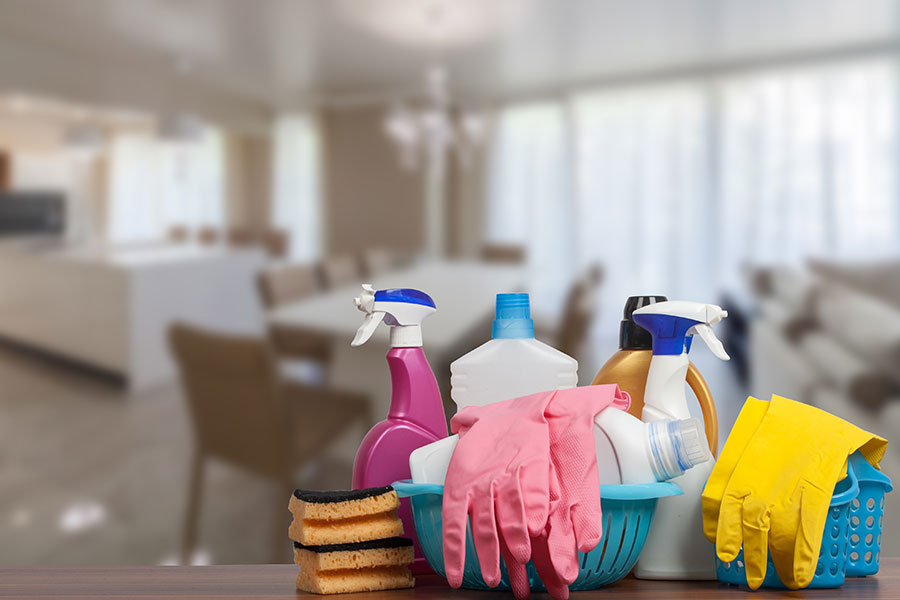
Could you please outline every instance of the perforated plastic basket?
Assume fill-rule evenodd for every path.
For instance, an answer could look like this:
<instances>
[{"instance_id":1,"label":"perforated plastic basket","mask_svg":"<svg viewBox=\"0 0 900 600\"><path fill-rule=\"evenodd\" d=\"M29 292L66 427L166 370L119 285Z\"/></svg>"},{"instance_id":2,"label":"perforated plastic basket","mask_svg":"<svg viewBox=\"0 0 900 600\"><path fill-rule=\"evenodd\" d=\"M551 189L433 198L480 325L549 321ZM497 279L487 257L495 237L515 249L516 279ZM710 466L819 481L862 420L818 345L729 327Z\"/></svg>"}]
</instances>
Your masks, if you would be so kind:
<instances>
[{"instance_id":1,"label":"perforated plastic basket","mask_svg":"<svg viewBox=\"0 0 900 600\"><path fill-rule=\"evenodd\" d=\"M883 526L885 494L892 490L892 484L889 477L872 466L860 453L856 452L850 458L850 464L854 471L858 482L859 494L850 502L849 519L849 549L846 572L847 576L865 576L874 574L878 572Z\"/></svg>"},{"instance_id":2,"label":"perforated plastic basket","mask_svg":"<svg viewBox=\"0 0 900 600\"><path fill-rule=\"evenodd\" d=\"M845 579L849 546L850 512L850 503L859 494L859 488L852 464L848 466L848 476L836 485L830 505L823 533L823 539L815 574L807 589L840 587ZM716 568L717 578L724 583L739 585L747 585L742 549L735 560L727 563L723 562L716 558ZM766 574L761 587L785 589L777 574L770 555L767 560Z\"/></svg>"},{"instance_id":3,"label":"perforated plastic basket","mask_svg":"<svg viewBox=\"0 0 900 600\"><path fill-rule=\"evenodd\" d=\"M634 566L646 540L658 498L682 494L676 483L661 482L652 484L630 485L601 485L601 504L603 515L603 536L597 547L589 553L580 553L580 569L578 577L570 587L571 590L590 590L612 583L625 576ZM392 484L400 497L410 497L417 535L425 557L434 571L445 577L442 537L442 502L443 486L432 484L416 484L408 481ZM483 580L478 563L470 529L467 533L463 587L471 589L490 589ZM533 590L544 590L534 566L529 563L527 568ZM509 590L508 577L505 566L501 562L502 581L496 589Z\"/></svg>"}]
</instances>

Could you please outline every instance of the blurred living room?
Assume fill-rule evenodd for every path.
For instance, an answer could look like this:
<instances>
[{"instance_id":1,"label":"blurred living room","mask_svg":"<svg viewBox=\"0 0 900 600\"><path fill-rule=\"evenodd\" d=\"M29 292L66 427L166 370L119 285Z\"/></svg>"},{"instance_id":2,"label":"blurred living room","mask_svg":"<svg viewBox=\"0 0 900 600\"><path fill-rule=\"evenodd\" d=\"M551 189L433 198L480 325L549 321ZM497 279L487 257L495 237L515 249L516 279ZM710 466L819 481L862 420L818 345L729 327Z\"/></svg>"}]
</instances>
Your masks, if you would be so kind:
<instances>
[{"instance_id":1,"label":"blurred living room","mask_svg":"<svg viewBox=\"0 0 900 600\"><path fill-rule=\"evenodd\" d=\"M730 315L717 329L732 360L721 362L698 343L691 356L713 390L722 442L747 395L768 399L774 393L812 404L892 440L900 433L900 3L893 0L253 0L0 0L0 540L0 565L224 564L288 561L286 488L347 489L354 455L367 429L386 415L392 385L385 360L387 333L356 349L349 345L364 316L352 303L364 285L419 288L433 296L438 311L423 325L424 345L451 416L449 363L490 338L496 293L529 292L538 338L578 359L580 384L587 385L617 347L624 302L632 294L719 303ZM884 555L900 557L899 512L891 505ZM898 449L890 445L884 471L900 477Z\"/></svg>"}]
</instances>

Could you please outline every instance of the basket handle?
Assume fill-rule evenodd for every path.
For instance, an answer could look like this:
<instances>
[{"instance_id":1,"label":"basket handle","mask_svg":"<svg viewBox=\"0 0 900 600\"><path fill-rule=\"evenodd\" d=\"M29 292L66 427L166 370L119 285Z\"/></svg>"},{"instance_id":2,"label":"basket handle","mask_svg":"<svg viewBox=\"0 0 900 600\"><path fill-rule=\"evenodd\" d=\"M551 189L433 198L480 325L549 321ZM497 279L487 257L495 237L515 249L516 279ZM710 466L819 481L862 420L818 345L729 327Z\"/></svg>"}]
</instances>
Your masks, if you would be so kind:
<instances>
[{"instance_id":1,"label":"basket handle","mask_svg":"<svg viewBox=\"0 0 900 600\"><path fill-rule=\"evenodd\" d=\"M859 485L857 476L851 461L848 460L847 467L847 477L850 481L850 486L845 490L834 494L831 499L830 506L837 506L849 502L859 494ZM837 484L839 485L846 480L842 480Z\"/></svg>"}]
</instances>

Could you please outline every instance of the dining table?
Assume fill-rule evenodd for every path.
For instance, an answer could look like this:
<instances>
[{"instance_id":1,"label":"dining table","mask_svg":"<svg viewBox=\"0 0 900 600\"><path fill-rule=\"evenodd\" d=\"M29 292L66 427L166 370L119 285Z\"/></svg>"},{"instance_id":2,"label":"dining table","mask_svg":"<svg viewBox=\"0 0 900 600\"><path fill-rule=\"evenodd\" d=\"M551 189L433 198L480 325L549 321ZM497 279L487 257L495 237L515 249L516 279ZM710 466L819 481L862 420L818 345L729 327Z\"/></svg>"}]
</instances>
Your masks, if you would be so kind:
<instances>
[{"instance_id":1,"label":"dining table","mask_svg":"<svg viewBox=\"0 0 900 600\"><path fill-rule=\"evenodd\" d=\"M435 302L436 312L427 318L422 325L423 347L441 389L445 404L449 409L450 362L489 339L497 293L526 291L526 270L522 266L461 260L423 260L407 267L377 274L365 281L376 289L399 288L415 288L428 294ZM364 393L371 398L374 414L380 419L387 414L391 395L390 377L385 357L389 347L389 326L379 326L368 342L357 348L349 345L365 316L354 304L353 299L362 292L361 282L341 286L305 299L277 307L267 313L267 321L270 326L283 327L312 332L326 336L329 341L331 358L325 372L326 385L333 388Z\"/></svg>"}]
</instances>

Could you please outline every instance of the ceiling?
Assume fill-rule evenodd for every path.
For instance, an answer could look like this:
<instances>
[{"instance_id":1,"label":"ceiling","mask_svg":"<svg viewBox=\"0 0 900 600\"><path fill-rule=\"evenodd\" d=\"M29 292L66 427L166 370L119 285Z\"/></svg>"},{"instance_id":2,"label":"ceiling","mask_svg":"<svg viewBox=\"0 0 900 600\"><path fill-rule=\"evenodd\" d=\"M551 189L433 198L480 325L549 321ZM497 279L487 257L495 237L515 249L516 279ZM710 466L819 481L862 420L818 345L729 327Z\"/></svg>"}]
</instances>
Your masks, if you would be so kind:
<instances>
[{"instance_id":1,"label":"ceiling","mask_svg":"<svg viewBox=\"0 0 900 600\"><path fill-rule=\"evenodd\" d=\"M131 75L183 79L269 108L407 89L420 84L429 66L444 65L457 92L489 96L525 95L550 88L637 73L860 46L894 40L898 30L898 4L892 0L453 0L9 0L0 0L0 40L64 59L70 72L76 63Z\"/></svg>"}]
</instances>

